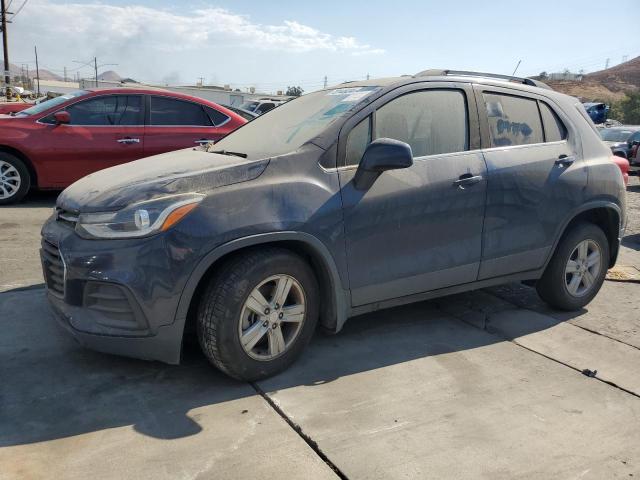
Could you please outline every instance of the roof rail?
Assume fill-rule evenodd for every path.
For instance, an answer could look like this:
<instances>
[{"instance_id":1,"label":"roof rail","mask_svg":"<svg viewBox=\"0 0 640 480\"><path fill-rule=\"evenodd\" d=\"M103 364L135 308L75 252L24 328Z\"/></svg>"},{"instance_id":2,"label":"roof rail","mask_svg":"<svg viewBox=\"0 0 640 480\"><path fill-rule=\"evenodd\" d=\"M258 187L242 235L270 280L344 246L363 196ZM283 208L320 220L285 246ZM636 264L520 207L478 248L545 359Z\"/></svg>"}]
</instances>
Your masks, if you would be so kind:
<instances>
[{"instance_id":1,"label":"roof rail","mask_svg":"<svg viewBox=\"0 0 640 480\"><path fill-rule=\"evenodd\" d=\"M435 76L462 76L483 77L504 80L547 89L552 90L548 85L540 81L529 78L525 78L506 75L468 71L464 71L443 69L428 69L420 72L414 75L414 77Z\"/></svg>"}]
</instances>

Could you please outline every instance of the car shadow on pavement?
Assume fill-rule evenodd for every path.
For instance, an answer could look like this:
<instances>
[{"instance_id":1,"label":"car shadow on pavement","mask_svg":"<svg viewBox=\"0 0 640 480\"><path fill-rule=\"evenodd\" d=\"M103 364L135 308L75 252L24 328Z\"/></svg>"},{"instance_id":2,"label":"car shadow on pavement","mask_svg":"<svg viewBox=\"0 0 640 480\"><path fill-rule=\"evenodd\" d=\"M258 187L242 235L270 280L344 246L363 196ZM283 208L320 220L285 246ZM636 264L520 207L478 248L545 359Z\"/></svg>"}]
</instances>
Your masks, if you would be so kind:
<instances>
[{"instance_id":1,"label":"car shadow on pavement","mask_svg":"<svg viewBox=\"0 0 640 480\"><path fill-rule=\"evenodd\" d=\"M622 245L635 250L640 250L640 234L632 234L634 235L629 235L624 237L622 240Z\"/></svg>"},{"instance_id":2,"label":"car shadow on pavement","mask_svg":"<svg viewBox=\"0 0 640 480\"><path fill-rule=\"evenodd\" d=\"M42 190L44 191L32 191L20 202L16 204L11 204L0 208L32 208L49 207L53 208L55 204L60 191Z\"/></svg>"},{"instance_id":3,"label":"car shadow on pavement","mask_svg":"<svg viewBox=\"0 0 640 480\"><path fill-rule=\"evenodd\" d=\"M82 348L60 329L48 311L43 290L0 294L0 316L3 320L4 331L0 344L0 447L41 442L130 425L139 433L158 439L174 439L201 434L202 428L192 410L256 395L256 389L250 384L230 379L211 366L194 344L187 344L182 365L174 366L102 354ZM290 369L275 377L259 383L259 388L267 392L302 386L313 386L356 374L430 357L439 362L444 355L485 347L505 340L457 320L441 311L435 302L425 302L372 313L351 319L337 336L317 334L301 358Z\"/></svg>"}]
</instances>

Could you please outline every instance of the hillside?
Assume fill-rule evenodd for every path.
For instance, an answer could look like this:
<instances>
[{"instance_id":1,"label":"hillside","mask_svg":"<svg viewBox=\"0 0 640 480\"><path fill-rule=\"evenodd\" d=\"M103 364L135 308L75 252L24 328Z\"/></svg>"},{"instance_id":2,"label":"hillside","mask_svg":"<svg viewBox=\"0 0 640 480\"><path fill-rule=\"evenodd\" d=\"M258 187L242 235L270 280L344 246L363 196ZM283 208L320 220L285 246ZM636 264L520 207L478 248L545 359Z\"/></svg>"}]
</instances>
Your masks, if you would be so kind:
<instances>
[{"instance_id":1,"label":"hillside","mask_svg":"<svg viewBox=\"0 0 640 480\"><path fill-rule=\"evenodd\" d=\"M640 56L610 68L585 75L582 82L574 81L546 81L553 89L580 98L584 101L599 101L612 102L624 98L626 92L640 90Z\"/></svg>"}]
</instances>

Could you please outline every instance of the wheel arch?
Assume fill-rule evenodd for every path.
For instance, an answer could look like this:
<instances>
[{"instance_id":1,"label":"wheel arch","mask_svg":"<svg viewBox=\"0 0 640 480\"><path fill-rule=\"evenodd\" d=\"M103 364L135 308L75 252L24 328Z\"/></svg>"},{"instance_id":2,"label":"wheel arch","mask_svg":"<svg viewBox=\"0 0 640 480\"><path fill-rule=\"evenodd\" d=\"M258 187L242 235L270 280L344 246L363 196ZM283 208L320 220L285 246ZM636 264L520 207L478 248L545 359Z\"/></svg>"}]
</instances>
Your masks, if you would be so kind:
<instances>
[{"instance_id":1,"label":"wheel arch","mask_svg":"<svg viewBox=\"0 0 640 480\"><path fill-rule=\"evenodd\" d=\"M301 232L276 232L256 235L234 240L214 249L202 259L190 276L183 291L179 302L175 321L183 323L180 329L182 338L193 331L195 326L195 318L199 296L216 268L233 256L254 249L267 246L275 246L288 249L302 256L308 260L317 277L320 288L321 300L321 305L329 307L320 308L320 325L327 331L334 333L340 330L346 319L348 309L346 295L336 266L332 256L322 242L312 235Z\"/></svg>"},{"instance_id":2,"label":"wheel arch","mask_svg":"<svg viewBox=\"0 0 640 480\"><path fill-rule=\"evenodd\" d=\"M620 208L616 203L605 201L599 201L585 204L568 219L566 221L555 241L554 246L546 263L547 265L561 240L571 229L575 224L585 221L592 223L600 227L604 232L609 242L610 251L609 268L613 267L616 261L618 255L620 239L620 222L622 217Z\"/></svg>"},{"instance_id":3,"label":"wheel arch","mask_svg":"<svg viewBox=\"0 0 640 480\"><path fill-rule=\"evenodd\" d=\"M38 187L38 178L37 171L35 167L31 161L24 153L17 149L13 147L6 145L0 144L0 152L8 153L15 156L24 162L28 170L31 177L31 187Z\"/></svg>"}]
</instances>

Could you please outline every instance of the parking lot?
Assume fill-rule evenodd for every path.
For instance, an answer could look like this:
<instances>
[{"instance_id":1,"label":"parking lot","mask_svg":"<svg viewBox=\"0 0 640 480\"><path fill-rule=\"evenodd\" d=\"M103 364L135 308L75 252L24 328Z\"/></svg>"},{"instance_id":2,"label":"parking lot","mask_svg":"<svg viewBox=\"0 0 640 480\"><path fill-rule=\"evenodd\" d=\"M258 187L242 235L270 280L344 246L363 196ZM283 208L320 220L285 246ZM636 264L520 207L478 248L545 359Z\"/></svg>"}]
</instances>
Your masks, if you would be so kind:
<instances>
[{"instance_id":1,"label":"parking lot","mask_svg":"<svg viewBox=\"0 0 640 480\"><path fill-rule=\"evenodd\" d=\"M0 342L0 478L317 478L629 478L640 475L640 372L640 316L637 309L640 286L632 277L606 281L598 296L583 312L563 313L548 310L529 286L513 285L467 293L353 318L337 337L317 334L302 359L282 375L252 385L231 380L209 366L195 344L188 347L183 365L173 366L106 355L82 349L54 323L46 305L38 254L39 229L55 202L55 194L38 194L22 205L0 209L0 316L4 326ZM640 182L632 176L628 197L630 223L618 264L640 269Z\"/></svg>"}]
</instances>

